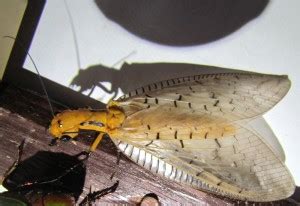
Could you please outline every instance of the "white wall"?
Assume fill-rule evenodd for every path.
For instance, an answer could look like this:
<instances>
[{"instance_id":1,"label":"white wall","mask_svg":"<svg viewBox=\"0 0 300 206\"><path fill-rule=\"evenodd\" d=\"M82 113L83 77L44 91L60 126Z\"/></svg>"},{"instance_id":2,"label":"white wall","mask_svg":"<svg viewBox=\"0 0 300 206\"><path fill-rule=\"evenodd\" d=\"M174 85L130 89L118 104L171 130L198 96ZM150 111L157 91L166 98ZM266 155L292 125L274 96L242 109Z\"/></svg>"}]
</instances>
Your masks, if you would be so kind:
<instances>
[{"instance_id":1,"label":"white wall","mask_svg":"<svg viewBox=\"0 0 300 206\"><path fill-rule=\"evenodd\" d=\"M77 64L77 60L70 22L65 5L62 0L48 0L30 51L42 75L63 85L69 86L73 78L78 72L79 67L83 69L93 65L101 64L109 67L120 68L122 64L114 65L118 61L134 51L125 61L130 62L181 62L210 65L240 69L264 73L281 74L287 74L292 82L292 88L286 97L273 109L264 116L277 136L285 151L287 159L286 163L294 177L297 184L300 185L300 166L298 158L300 157L300 141L298 129L300 122L298 115L300 115L299 96L300 92L300 72L299 68L300 62L300 35L299 16L300 1L294 0L272 0L260 16L232 34L222 39L208 44L188 47L170 47L157 44L138 38L125 30L117 24L107 19L100 11L93 1L66 0L74 22L80 55L80 65ZM91 96L105 103L112 96L98 89ZM24 67L33 70L33 65L27 60ZM109 83L104 84L109 87Z\"/></svg>"}]
</instances>

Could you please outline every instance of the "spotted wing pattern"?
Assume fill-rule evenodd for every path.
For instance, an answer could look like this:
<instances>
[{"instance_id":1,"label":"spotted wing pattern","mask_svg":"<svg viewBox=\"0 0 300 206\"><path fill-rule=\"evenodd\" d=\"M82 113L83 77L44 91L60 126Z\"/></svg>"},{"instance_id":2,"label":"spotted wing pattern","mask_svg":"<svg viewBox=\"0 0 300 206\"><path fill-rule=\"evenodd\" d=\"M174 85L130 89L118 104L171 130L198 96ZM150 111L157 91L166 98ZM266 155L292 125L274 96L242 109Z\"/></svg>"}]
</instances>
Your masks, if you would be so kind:
<instances>
[{"instance_id":1,"label":"spotted wing pattern","mask_svg":"<svg viewBox=\"0 0 300 206\"><path fill-rule=\"evenodd\" d=\"M118 103L124 110L127 117L121 128L110 132L111 137L121 150L134 161L147 168L151 165L150 170L161 174L170 179L189 184L197 188L243 200L262 201L271 201L285 198L291 195L295 188L293 180L284 164L276 155L263 138L249 130L245 124L245 120L253 118L262 114L274 106L288 91L290 83L286 76L263 75L250 73L242 74L222 74L204 75L180 78L157 83L137 89L120 99Z\"/></svg>"}]
</instances>

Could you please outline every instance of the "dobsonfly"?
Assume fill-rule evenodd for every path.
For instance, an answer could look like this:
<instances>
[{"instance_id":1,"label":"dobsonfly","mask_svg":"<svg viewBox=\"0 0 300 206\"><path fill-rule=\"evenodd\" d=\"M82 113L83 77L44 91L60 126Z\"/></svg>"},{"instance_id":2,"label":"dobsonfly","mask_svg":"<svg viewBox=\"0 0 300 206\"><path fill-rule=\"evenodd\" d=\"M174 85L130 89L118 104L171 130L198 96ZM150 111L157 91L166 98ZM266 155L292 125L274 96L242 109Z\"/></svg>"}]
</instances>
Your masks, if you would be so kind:
<instances>
[{"instance_id":1,"label":"dobsonfly","mask_svg":"<svg viewBox=\"0 0 300 206\"><path fill-rule=\"evenodd\" d=\"M92 130L100 132L89 149L94 151L104 135L108 135L120 150L134 162L153 172L169 179L189 185L195 188L235 199L261 202L278 200L286 198L292 195L295 189L294 181L282 159L266 141L260 135L248 128L249 123L269 110L285 96L289 89L291 84L287 76L283 76L252 73L223 73L213 74L197 75L167 80L141 87L123 96L117 100L112 100L108 103L105 111L94 111L89 109L67 110L56 115L52 120L49 131L54 138L51 144L55 144L59 140L65 141L75 139L81 130Z\"/></svg>"}]
</instances>

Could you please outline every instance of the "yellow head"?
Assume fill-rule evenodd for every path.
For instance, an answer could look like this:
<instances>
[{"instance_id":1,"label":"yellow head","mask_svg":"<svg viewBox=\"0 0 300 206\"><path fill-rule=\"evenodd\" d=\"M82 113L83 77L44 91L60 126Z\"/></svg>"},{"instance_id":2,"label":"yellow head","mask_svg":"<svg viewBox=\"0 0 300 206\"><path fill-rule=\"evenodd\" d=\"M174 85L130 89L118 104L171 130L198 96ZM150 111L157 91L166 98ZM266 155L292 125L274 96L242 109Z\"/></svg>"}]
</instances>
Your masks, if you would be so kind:
<instances>
[{"instance_id":1,"label":"yellow head","mask_svg":"<svg viewBox=\"0 0 300 206\"><path fill-rule=\"evenodd\" d=\"M95 111L87 109L81 109L77 110L66 110L56 115L51 122L49 129L49 133L55 138L51 141L50 145L55 145L58 140L67 141L75 138L78 134L80 130L92 130L106 133L106 111Z\"/></svg>"}]
</instances>

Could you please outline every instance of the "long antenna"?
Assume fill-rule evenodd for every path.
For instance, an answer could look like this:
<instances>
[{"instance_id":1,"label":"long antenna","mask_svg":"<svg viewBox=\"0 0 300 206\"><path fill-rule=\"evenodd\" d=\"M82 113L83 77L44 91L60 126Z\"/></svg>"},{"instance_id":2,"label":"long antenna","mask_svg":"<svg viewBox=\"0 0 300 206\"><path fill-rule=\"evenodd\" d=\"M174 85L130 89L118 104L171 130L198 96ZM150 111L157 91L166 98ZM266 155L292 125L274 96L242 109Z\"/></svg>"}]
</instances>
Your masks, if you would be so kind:
<instances>
[{"instance_id":1,"label":"long antenna","mask_svg":"<svg viewBox=\"0 0 300 206\"><path fill-rule=\"evenodd\" d=\"M131 51L128 55L127 55L122 58L113 64L111 67L112 68L119 64L119 63L123 63L126 59L133 55L137 53L136 50Z\"/></svg>"},{"instance_id":2,"label":"long antenna","mask_svg":"<svg viewBox=\"0 0 300 206\"><path fill-rule=\"evenodd\" d=\"M66 0L64 0L64 2L68 16L71 27L74 43L75 47L76 57L78 69L82 68L81 67L80 57L78 40L76 34L75 28L72 16L68 5Z\"/></svg>"},{"instance_id":3,"label":"long antenna","mask_svg":"<svg viewBox=\"0 0 300 206\"><path fill-rule=\"evenodd\" d=\"M55 116L54 113L54 111L48 94L45 86L41 76L33 59L28 51L27 52L23 44L15 40L17 39L11 36L3 36L3 38L9 38L14 40L26 53L29 57L34 66L35 69L37 73L41 84L44 92L47 98L48 104L49 104L51 113L53 117Z\"/></svg>"}]
</instances>

